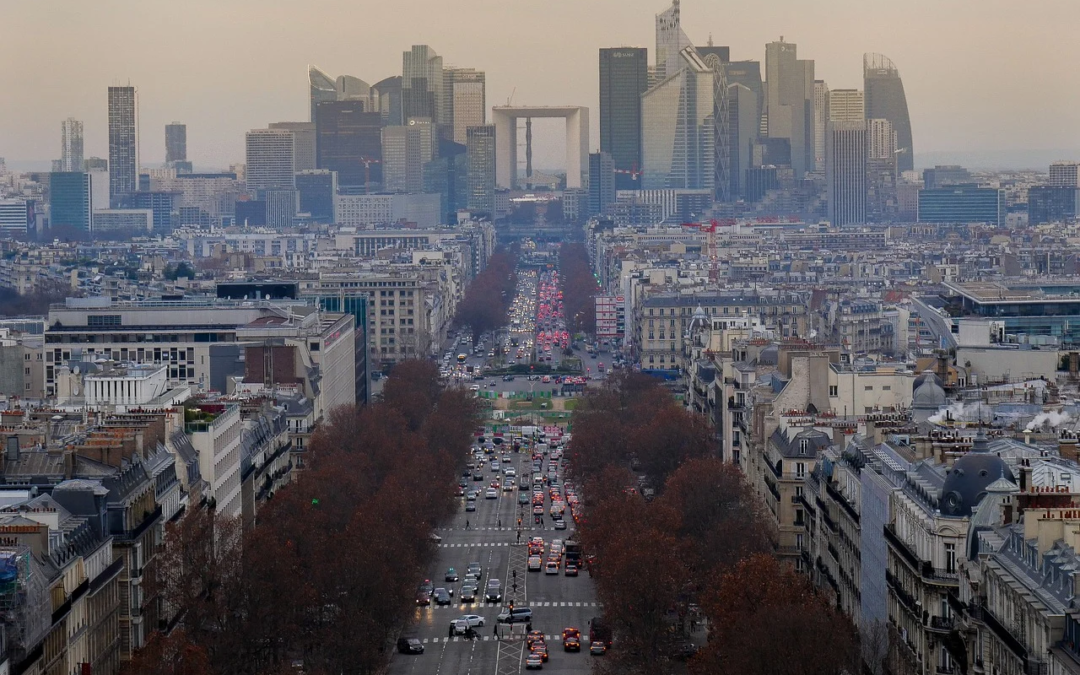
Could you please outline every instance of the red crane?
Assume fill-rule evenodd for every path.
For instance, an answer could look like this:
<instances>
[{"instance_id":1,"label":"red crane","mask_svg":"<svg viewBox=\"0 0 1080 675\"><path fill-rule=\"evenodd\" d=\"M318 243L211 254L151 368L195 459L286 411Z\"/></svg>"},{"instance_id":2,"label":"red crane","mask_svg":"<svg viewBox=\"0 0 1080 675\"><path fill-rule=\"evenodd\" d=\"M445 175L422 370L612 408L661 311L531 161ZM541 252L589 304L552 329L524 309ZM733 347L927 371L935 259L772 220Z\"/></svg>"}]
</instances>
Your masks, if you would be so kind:
<instances>
[{"instance_id":1,"label":"red crane","mask_svg":"<svg viewBox=\"0 0 1080 675\"><path fill-rule=\"evenodd\" d=\"M359 157L359 161L364 164L365 170L365 194L368 194L370 189L370 168L371 164L380 164L382 160L364 157Z\"/></svg>"}]
</instances>

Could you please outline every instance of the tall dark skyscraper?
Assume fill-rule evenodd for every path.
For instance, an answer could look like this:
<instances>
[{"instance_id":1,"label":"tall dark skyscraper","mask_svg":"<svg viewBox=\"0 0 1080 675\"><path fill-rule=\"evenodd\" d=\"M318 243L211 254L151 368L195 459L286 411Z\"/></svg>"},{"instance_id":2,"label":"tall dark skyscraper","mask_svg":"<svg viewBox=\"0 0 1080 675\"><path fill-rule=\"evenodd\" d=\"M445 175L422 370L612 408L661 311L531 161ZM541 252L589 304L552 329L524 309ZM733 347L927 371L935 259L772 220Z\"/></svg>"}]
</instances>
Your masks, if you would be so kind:
<instances>
[{"instance_id":1,"label":"tall dark skyscraper","mask_svg":"<svg viewBox=\"0 0 1080 675\"><path fill-rule=\"evenodd\" d=\"M176 122L165 126L166 156L166 162L187 161L186 148L186 125Z\"/></svg>"},{"instance_id":2,"label":"tall dark skyscraper","mask_svg":"<svg viewBox=\"0 0 1080 675\"><path fill-rule=\"evenodd\" d=\"M641 189L640 177L633 173L642 171L641 126L641 96L648 88L648 65L647 48L603 48L599 53L600 89L600 150L610 155L616 170L615 185L617 189Z\"/></svg>"},{"instance_id":3,"label":"tall dark skyscraper","mask_svg":"<svg viewBox=\"0 0 1080 675\"><path fill-rule=\"evenodd\" d=\"M137 94L134 86L114 86L108 88L108 118L110 201L114 207L118 205L122 196L131 195L137 191L138 155L137 110Z\"/></svg>"},{"instance_id":4,"label":"tall dark skyscraper","mask_svg":"<svg viewBox=\"0 0 1080 675\"><path fill-rule=\"evenodd\" d=\"M402 107L402 96L403 78L399 76L392 76L378 82L372 88L376 92L379 105L379 110L385 126L397 126L403 124Z\"/></svg>"},{"instance_id":5,"label":"tall dark skyscraper","mask_svg":"<svg viewBox=\"0 0 1080 675\"><path fill-rule=\"evenodd\" d=\"M334 101L319 104L316 115L316 168L337 171L339 186L363 186L370 181L369 189L383 182L381 129L383 125L381 113L377 112L366 112L360 101Z\"/></svg>"},{"instance_id":6,"label":"tall dark skyscraper","mask_svg":"<svg viewBox=\"0 0 1080 675\"><path fill-rule=\"evenodd\" d=\"M466 157L467 165L467 205L468 209L487 214L493 219L495 212L496 156L496 129L494 125L477 126L467 129Z\"/></svg>"},{"instance_id":7,"label":"tall dark skyscraper","mask_svg":"<svg viewBox=\"0 0 1080 675\"><path fill-rule=\"evenodd\" d=\"M863 57L864 73L865 113L867 119L886 119L890 121L896 133L898 156L896 169L900 172L913 170L913 144L911 126L904 88L898 70L891 60L883 55L867 53Z\"/></svg>"},{"instance_id":8,"label":"tall dark skyscraper","mask_svg":"<svg viewBox=\"0 0 1080 675\"><path fill-rule=\"evenodd\" d=\"M607 213L615 201L616 193L614 167L612 159L608 153L602 152L589 154L589 216L593 216Z\"/></svg>"}]
</instances>

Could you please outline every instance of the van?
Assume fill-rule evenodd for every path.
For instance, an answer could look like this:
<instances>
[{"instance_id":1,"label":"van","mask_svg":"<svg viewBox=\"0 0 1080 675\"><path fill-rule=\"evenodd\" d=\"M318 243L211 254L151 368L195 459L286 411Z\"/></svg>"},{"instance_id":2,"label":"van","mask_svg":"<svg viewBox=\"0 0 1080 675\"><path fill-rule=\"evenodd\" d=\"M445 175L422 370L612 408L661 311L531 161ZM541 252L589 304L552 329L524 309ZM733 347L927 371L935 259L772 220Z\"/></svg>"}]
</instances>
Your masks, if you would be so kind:
<instances>
[{"instance_id":1,"label":"van","mask_svg":"<svg viewBox=\"0 0 1080 675\"><path fill-rule=\"evenodd\" d=\"M523 623L531 623L532 619L532 612L531 608L525 607L520 608L505 608L497 617L497 621L504 624Z\"/></svg>"}]
</instances>

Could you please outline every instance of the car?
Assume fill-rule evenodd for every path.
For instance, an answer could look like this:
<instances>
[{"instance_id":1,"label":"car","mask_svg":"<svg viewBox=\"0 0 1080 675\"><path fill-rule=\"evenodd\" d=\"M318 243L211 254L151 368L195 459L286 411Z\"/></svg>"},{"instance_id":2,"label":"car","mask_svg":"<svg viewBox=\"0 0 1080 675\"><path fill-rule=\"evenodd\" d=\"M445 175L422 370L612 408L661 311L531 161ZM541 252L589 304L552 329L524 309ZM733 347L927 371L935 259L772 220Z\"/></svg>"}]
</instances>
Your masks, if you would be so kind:
<instances>
[{"instance_id":1,"label":"car","mask_svg":"<svg viewBox=\"0 0 1080 675\"><path fill-rule=\"evenodd\" d=\"M532 655L538 655L546 663L549 659L548 650L545 642L541 641L538 641L533 643L530 649Z\"/></svg>"},{"instance_id":2,"label":"car","mask_svg":"<svg viewBox=\"0 0 1080 675\"><path fill-rule=\"evenodd\" d=\"M469 627L468 621L461 619L453 619L450 623L454 635L464 635Z\"/></svg>"},{"instance_id":3,"label":"car","mask_svg":"<svg viewBox=\"0 0 1080 675\"><path fill-rule=\"evenodd\" d=\"M466 501L465 512L476 512L476 503L474 499L470 499Z\"/></svg>"},{"instance_id":4,"label":"car","mask_svg":"<svg viewBox=\"0 0 1080 675\"><path fill-rule=\"evenodd\" d=\"M575 627L565 627L562 632L562 639L565 640L571 638L580 638L580 630Z\"/></svg>"},{"instance_id":5,"label":"car","mask_svg":"<svg viewBox=\"0 0 1080 675\"><path fill-rule=\"evenodd\" d=\"M546 575L557 575L559 572L559 563L554 560L550 560L546 563L544 571Z\"/></svg>"},{"instance_id":6,"label":"car","mask_svg":"<svg viewBox=\"0 0 1080 675\"><path fill-rule=\"evenodd\" d=\"M542 566L541 559L539 555L533 555L529 556L527 565L529 571L540 571Z\"/></svg>"},{"instance_id":7,"label":"car","mask_svg":"<svg viewBox=\"0 0 1080 675\"><path fill-rule=\"evenodd\" d=\"M526 657L525 664L525 669L543 669L543 660L541 656L534 654L530 653L528 657Z\"/></svg>"},{"instance_id":8,"label":"car","mask_svg":"<svg viewBox=\"0 0 1080 675\"><path fill-rule=\"evenodd\" d=\"M565 520L561 519L556 520L554 527L557 530L567 530L567 525Z\"/></svg>"},{"instance_id":9,"label":"car","mask_svg":"<svg viewBox=\"0 0 1080 675\"><path fill-rule=\"evenodd\" d=\"M443 606L451 604L451 597L447 589L441 587L435 589L433 595L437 606Z\"/></svg>"},{"instance_id":10,"label":"car","mask_svg":"<svg viewBox=\"0 0 1080 675\"><path fill-rule=\"evenodd\" d=\"M527 635L527 646L531 648L531 647L536 641L543 642L544 640L544 636L543 631L537 630L532 630Z\"/></svg>"},{"instance_id":11,"label":"car","mask_svg":"<svg viewBox=\"0 0 1080 675\"><path fill-rule=\"evenodd\" d=\"M416 601L417 606L429 606L431 602L431 595L425 592L421 592L417 594Z\"/></svg>"},{"instance_id":12,"label":"car","mask_svg":"<svg viewBox=\"0 0 1080 675\"><path fill-rule=\"evenodd\" d=\"M533 511L533 515L544 515L544 508L542 504L534 504Z\"/></svg>"},{"instance_id":13,"label":"car","mask_svg":"<svg viewBox=\"0 0 1080 675\"><path fill-rule=\"evenodd\" d=\"M459 578L455 568L450 566L446 572L444 580L448 582L458 582Z\"/></svg>"},{"instance_id":14,"label":"car","mask_svg":"<svg viewBox=\"0 0 1080 675\"><path fill-rule=\"evenodd\" d=\"M502 486L502 491L507 492L512 491L514 487L513 481L505 481Z\"/></svg>"},{"instance_id":15,"label":"car","mask_svg":"<svg viewBox=\"0 0 1080 675\"><path fill-rule=\"evenodd\" d=\"M533 617L531 608L525 607L519 608L506 608L497 616L497 622L507 624L520 623L531 623Z\"/></svg>"},{"instance_id":16,"label":"car","mask_svg":"<svg viewBox=\"0 0 1080 675\"><path fill-rule=\"evenodd\" d=\"M513 375L504 375L502 379L503 379L504 382L511 382L515 379Z\"/></svg>"},{"instance_id":17,"label":"car","mask_svg":"<svg viewBox=\"0 0 1080 675\"><path fill-rule=\"evenodd\" d=\"M580 639L577 637L570 637L563 640L564 651L569 652L580 652L581 648Z\"/></svg>"},{"instance_id":18,"label":"car","mask_svg":"<svg viewBox=\"0 0 1080 675\"><path fill-rule=\"evenodd\" d=\"M478 562L470 562L467 568L467 575L475 575L477 579L482 578L482 565Z\"/></svg>"},{"instance_id":19,"label":"car","mask_svg":"<svg viewBox=\"0 0 1080 675\"><path fill-rule=\"evenodd\" d=\"M422 654L424 651L424 647L420 640L415 638L399 638L397 641L397 648L399 653L406 654Z\"/></svg>"},{"instance_id":20,"label":"car","mask_svg":"<svg viewBox=\"0 0 1080 675\"><path fill-rule=\"evenodd\" d=\"M490 579L488 582L485 598L487 602L500 602L502 599L501 582L497 579Z\"/></svg>"},{"instance_id":21,"label":"car","mask_svg":"<svg viewBox=\"0 0 1080 675\"><path fill-rule=\"evenodd\" d=\"M483 616L472 614L467 614L460 617L456 620L465 621L470 626L475 628L477 627L485 627L485 620Z\"/></svg>"},{"instance_id":22,"label":"car","mask_svg":"<svg viewBox=\"0 0 1080 675\"><path fill-rule=\"evenodd\" d=\"M607 647L605 643L601 641L593 641L590 645L589 653L594 656L604 655L607 651Z\"/></svg>"},{"instance_id":23,"label":"car","mask_svg":"<svg viewBox=\"0 0 1080 675\"><path fill-rule=\"evenodd\" d=\"M437 543L441 543L442 539L442 537L436 533L432 532L429 536L432 542Z\"/></svg>"},{"instance_id":24,"label":"car","mask_svg":"<svg viewBox=\"0 0 1080 675\"><path fill-rule=\"evenodd\" d=\"M478 482L484 480L484 475L482 471L478 470L473 472L472 477L473 481Z\"/></svg>"},{"instance_id":25,"label":"car","mask_svg":"<svg viewBox=\"0 0 1080 675\"><path fill-rule=\"evenodd\" d=\"M460 594L460 601L463 603L471 603L476 601L477 589L476 585L463 585Z\"/></svg>"},{"instance_id":26,"label":"car","mask_svg":"<svg viewBox=\"0 0 1080 675\"><path fill-rule=\"evenodd\" d=\"M578 576L579 571L577 565L570 562L568 562L564 569L565 576Z\"/></svg>"},{"instance_id":27,"label":"car","mask_svg":"<svg viewBox=\"0 0 1080 675\"><path fill-rule=\"evenodd\" d=\"M494 488L488 488L485 495L485 499L496 499L498 496L498 491Z\"/></svg>"}]
</instances>

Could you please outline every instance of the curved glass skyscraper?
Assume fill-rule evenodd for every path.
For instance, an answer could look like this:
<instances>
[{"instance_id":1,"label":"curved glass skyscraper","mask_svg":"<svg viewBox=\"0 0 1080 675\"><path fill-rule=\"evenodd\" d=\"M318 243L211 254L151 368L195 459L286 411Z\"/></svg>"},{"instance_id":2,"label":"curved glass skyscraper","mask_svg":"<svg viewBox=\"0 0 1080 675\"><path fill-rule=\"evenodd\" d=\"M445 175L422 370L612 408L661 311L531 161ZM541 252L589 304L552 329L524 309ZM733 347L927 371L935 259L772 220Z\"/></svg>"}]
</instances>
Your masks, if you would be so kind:
<instances>
[{"instance_id":1,"label":"curved glass skyscraper","mask_svg":"<svg viewBox=\"0 0 1080 675\"><path fill-rule=\"evenodd\" d=\"M883 55L874 53L866 53L864 57L864 75L865 113L866 119L887 119L892 125L896 133L898 154L897 161L897 170L901 172L913 169L913 151L911 126L904 88L898 70L890 59Z\"/></svg>"},{"instance_id":2,"label":"curved glass skyscraper","mask_svg":"<svg viewBox=\"0 0 1080 675\"><path fill-rule=\"evenodd\" d=\"M316 108L319 103L338 100L338 91L336 81L318 68L314 66L309 66L310 104L310 122L316 122Z\"/></svg>"}]
</instances>

